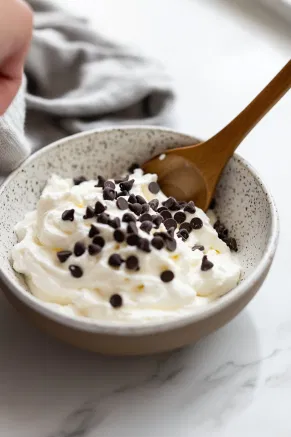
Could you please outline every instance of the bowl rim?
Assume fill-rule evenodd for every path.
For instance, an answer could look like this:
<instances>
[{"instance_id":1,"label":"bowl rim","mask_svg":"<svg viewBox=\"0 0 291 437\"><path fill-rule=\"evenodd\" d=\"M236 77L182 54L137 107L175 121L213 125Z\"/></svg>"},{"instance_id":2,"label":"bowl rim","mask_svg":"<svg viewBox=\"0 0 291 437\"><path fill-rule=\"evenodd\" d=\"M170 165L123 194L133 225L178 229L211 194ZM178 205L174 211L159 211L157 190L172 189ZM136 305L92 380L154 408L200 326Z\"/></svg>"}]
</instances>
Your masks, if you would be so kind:
<instances>
[{"instance_id":1,"label":"bowl rim","mask_svg":"<svg viewBox=\"0 0 291 437\"><path fill-rule=\"evenodd\" d=\"M253 176L262 189L267 198L270 207L271 217L271 226L270 235L265 253L254 270L246 279L225 295L205 306L198 307L194 312L180 316L167 319L147 322L144 324L139 324L132 322L127 323L109 322L80 317L76 318L60 313L49 307L19 285L12 282L0 265L0 278L10 291L23 303L41 315L57 323L73 329L88 332L95 334L122 336L137 336L154 334L181 328L211 317L224 310L238 300L264 276L270 266L276 250L279 233L279 220L278 211L273 198L272 194L255 169L243 158L238 153L233 154L240 162ZM128 126L118 126L93 129L66 137L56 141L46 146L34 153L28 158L15 170L10 174L0 187L0 195L4 192L6 188L10 183L27 164L44 154L49 150L59 146L68 141L108 131L123 130L134 130L141 131L154 130L170 134L184 136L186 140L197 142L197 138L187 134L164 127L132 125Z\"/></svg>"}]
</instances>

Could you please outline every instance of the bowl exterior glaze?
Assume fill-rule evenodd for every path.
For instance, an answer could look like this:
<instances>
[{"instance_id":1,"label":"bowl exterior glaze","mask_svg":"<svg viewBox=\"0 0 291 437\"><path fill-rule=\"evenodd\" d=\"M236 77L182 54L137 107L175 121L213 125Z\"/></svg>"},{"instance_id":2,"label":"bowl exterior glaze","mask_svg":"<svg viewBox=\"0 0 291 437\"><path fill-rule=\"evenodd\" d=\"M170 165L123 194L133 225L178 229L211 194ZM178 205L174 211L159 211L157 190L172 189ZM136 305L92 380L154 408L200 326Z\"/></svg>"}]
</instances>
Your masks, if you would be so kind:
<instances>
[{"instance_id":1,"label":"bowl exterior glaze","mask_svg":"<svg viewBox=\"0 0 291 437\"><path fill-rule=\"evenodd\" d=\"M240 284L232 291L206 307L197 309L194 314L164 322L160 321L145 325L116 326L87 319L74 319L52 311L31 295L22 276L16 273L11 266L11 250L16 241L14 226L28 211L33 210L49 176L54 173L67 177L83 175L89 178L96 178L99 173L107 177L117 177L134 162L141 163L169 148L190 145L198 141L195 138L168 130L148 127L129 127L91 131L66 138L46 147L32 156L7 179L0 189L0 222L1 236L0 259L0 276L3 283L2 288L7 298L15 308L41 328L59 338L76 346L111 355L137 355L160 352L177 348L196 341L225 324L238 314L257 292L266 277L274 256L278 237L278 214L272 197L256 173L246 161L236 155L228 162L216 191L217 206L216 214L224 222L238 242L239 248L238 257L242 267L242 278Z\"/></svg>"}]
</instances>

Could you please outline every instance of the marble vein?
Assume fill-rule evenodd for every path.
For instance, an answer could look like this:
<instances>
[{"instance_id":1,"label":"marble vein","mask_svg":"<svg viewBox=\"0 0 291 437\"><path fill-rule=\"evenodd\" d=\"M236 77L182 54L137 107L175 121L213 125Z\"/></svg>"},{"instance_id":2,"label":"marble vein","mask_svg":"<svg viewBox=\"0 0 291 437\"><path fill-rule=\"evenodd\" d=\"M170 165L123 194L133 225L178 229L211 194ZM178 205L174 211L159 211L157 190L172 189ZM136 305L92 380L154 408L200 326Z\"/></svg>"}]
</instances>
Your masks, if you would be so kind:
<instances>
[{"instance_id":1,"label":"marble vein","mask_svg":"<svg viewBox=\"0 0 291 437\"><path fill-rule=\"evenodd\" d=\"M230 414L238 415L247 408L251 402L255 391L266 384L270 387L283 384L286 379L291 379L291 369L287 370L281 373L265 376L260 374L260 365L276 360L282 354L291 354L291 346L283 348L276 348L265 356L242 364L232 360L220 364L211 371L202 377L196 376L191 363L187 361L189 353L187 349L159 356L154 359L154 366L142 377L127 383L121 384L109 390L104 390L95 398L85 402L70 413L59 426L59 430L46 437L87 437L102 424L110 413L110 405L127 399L130 394L134 397L136 390L150 388L156 390L163 390L168 392L172 389L176 390L179 397L179 404L178 408L180 412L194 411L195 423L199 426L208 423L212 423L215 429L221 429ZM207 408L210 397L214 395L219 397L219 402L212 404L212 410L210 414ZM172 385L179 381L177 386Z\"/></svg>"}]
</instances>

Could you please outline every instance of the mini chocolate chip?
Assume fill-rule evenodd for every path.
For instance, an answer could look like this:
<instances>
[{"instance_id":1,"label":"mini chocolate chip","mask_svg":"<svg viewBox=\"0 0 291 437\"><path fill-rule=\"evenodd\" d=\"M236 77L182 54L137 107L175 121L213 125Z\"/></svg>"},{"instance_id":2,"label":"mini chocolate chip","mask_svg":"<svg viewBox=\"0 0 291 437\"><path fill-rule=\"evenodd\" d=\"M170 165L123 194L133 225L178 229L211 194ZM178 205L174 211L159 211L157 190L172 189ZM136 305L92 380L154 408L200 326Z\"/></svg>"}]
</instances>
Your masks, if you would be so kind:
<instances>
[{"instance_id":1,"label":"mini chocolate chip","mask_svg":"<svg viewBox=\"0 0 291 437\"><path fill-rule=\"evenodd\" d=\"M90 244L88 247L88 251L90 255L95 255L100 253L102 249L102 247L98 245L94 244Z\"/></svg>"},{"instance_id":2,"label":"mini chocolate chip","mask_svg":"<svg viewBox=\"0 0 291 437\"><path fill-rule=\"evenodd\" d=\"M191 225L193 229L197 230L202 228L203 224L203 221L198 217L193 218L190 222L190 226Z\"/></svg>"},{"instance_id":3,"label":"mini chocolate chip","mask_svg":"<svg viewBox=\"0 0 291 437\"><path fill-rule=\"evenodd\" d=\"M174 237L174 235L171 235L173 233L174 229L175 228L169 228L165 234L165 239L172 240L176 239ZM169 230L171 233L171 234L169 234Z\"/></svg>"},{"instance_id":4,"label":"mini chocolate chip","mask_svg":"<svg viewBox=\"0 0 291 437\"><path fill-rule=\"evenodd\" d=\"M168 229L167 228L168 235L172 238L173 238L175 233L175 229L176 228L172 227Z\"/></svg>"},{"instance_id":5,"label":"mini chocolate chip","mask_svg":"<svg viewBox=\"0 0 291 437\"><path fill-rule=\"evenodd\" d=\"M201 268L202 271L207 271L211 269L214 265L211 261L210 262L205 254L202 259Z\"/></svg>"},{"instance_id":6,"label":"mini chocolate chip","mask_svg":"<svg viewBox=\"0 0 291 437\"><path fill-rule=\"evenodd\" d=\"M165 270L167 271L163 271L160 276L161 280L166 283L171 282L174 278L174 273L170 270Z\"/></svg>"},{"instance_id":7,"label":"mini chocolate chip","mask_svg":"<svg viewBox=\"0 0 291 437\"><path fill-rule=\"evenodd\" d=\"M219 232L218 235L221 240L225 242L228 240L228 231L226 228L222 231L224 232Z\"/></svg>"},{"instance_id":8,"label":"mini chocolate chip","mask_svg":"<svg viewBox=\"0 0 291 437\"><path fill-rule=\"evenodd\" d=\"M89 205L86 209L85 216L84 214L83 219L88 219L93 218L95 213L93 208L90 206Z\"/></svg>"},{"instance_id":9,"label":"mini chocolate chip","mask_svg":"<svg viewBox=\"0 0 291 437\"><path fill-rule=\"evenodd\" d=\"M123 197L119 197L116 202L117 206L120 210L126 210L128 207L128 203Z\"/></svg>"},{"instance_id":10,"label":"mini chocolate chip","mask_svg":"<svg viewBox=\"0 0 291 437\"><path fill-rule=\"evenodd\" d=\"M167 249L168 250L172 252L176 250L177 244L175 239L174 238L172 239L166 239L165 241L165 245Z\"/></svg>"},{"instance_id":11,"label":"mini chocolate chip","mask_svg":"<svg viewBox=\"0 0 291 437\"><path fill-rule=\"evenodd\" d=\"M213 210L213 208L214 210L216 206L216 202L215 198L212 198L211 203L210 201L209 209Z\"/></svg>"},{"instance_id":12,"label":"mini chocolate chip","mask_svg":"<svg viewBox=\"0 0 291 437\"><path fill-rule=\"evenodd\" d=\"M122 178L118 179L114 179L114 183L119 185L121 183L125 181L125 179L120 179Z\"/></svg>"},{"instance_id":13,"label":"mini chocolate chip","mask_svg":"<svg viewBox=\"0 0 291 437\"><path fill-rule=\"evenodd\" d=\"M109 220L109 215L105 213L102 213L98 215L97 218L97 222L103 224L108 224Z\"/></svg>"},{"instance_id":14,"label":"mini chocolate chip","mask_svg":"<svg viewBox=\"0 0 291 437\"><path fill-rule=\"evenodd\" d=\"M62 214L62 220L65 221L72 221L70 222L74 221L74 216L75 210L73 209L69 209L71 210L65 210Z\"/></svg>"},{"instance_id":15,"label":"mini chocolate chip","mask_svg":"<svg viewBox=\"0 0 291 437\"><path fill-rule=\"evenodd\" d=\"M151 230L153 226L153 223L150 221L143 221L141 224L140 229L148 233L150 233Z\"/></svg>"},{"instance_id":16,"label":"mini chocolate chip","mask_svg":"<svg viewBox=\"0 0 291 437\"><path fill-rule=\"evenodd\" d=\"M164 247L164 242L162 238L158 236L154 237L151 241L152 246L157 249L160 250Z\"/></svg>"},{"instance_id":17,"label":"mini chocolate chip","mask_svg":"<svg viewBox=\"0 0 291 437\"><path fill-rule=\"evenodd\" d=\"M115 179L115 183L118 184L122 183L123 182L128 181L129 177L129 175L126 176L122 178Z\"/></svg>"},{"instance_id":18,"label":"mini chocolate chip","mask_svg":"<svg viewBox=\"0 0 291 437\"><path fill-rule=\"evenodd\" d=\"M154 182L151 182L148 186L148 188L151 193L156 194L160 191L160 187L159 187L158 183Z\"/></svg>"},{"instance_id":19,"label":"mini chocolate chip","mask_svg":"<svg viewBox=\"0 0 291 437\"><path fill-rule=\"evenodd\" d=\"M103 237L98 235L99 236L95 236L93 240L93 244L96 245L100 246L102 249L105 245L105 241Z\"/></svg>"},{"instance_id":20,"label":"mini chocolate chip","mask_svg":"<svg viewBox=\"0 0 291 437\"><path fill-rule=\"evenodd\" d=\"M104 188L110 188L114 190L115 190L115 183L109 180L107 180L104 184Z\"/></svg>"},{"instance_id":21,"label":"mini chocolate chip","mask_svg":"<svg viewBox=\"0 0 291 437\"><path fill-rule=\"evenodd\" d=\"M100 233L100 231L96 226L92 225L91 224L90 230L88 236L89 234L89 238L92 238Z\"/></svg>"},{"instance_id":22,"label":"mini chocolate chip","mask_svg":"<svg viewBox=\"0 0 291 437\"><path fill-rule=\"evenodd\" d=\"M123 231L120 229L116 229L113 234L115 241L116 241L120 243L124 241L125 239L125 235L124 231Z\"/></svg>"},{"instance_id":23,"label":"mini chocolate chip","mask_svg":"<svg viewBox=\"0 0 291 437\"><path fill-rule=\"evenodd\" d=\"M147 203L145 199L141 196L140 195L136 195L136 199L138 203L142 205Z\"/></svg>"},{"instance_id":24,"label":"mini chocolate chip","mask_svg":"<svg viewBox=\"0 0 291 437\"><path fill-rule=\"evenodd\" d=\"M152 219L156 229L158 229L163 221L163 219L161 215L156 215L152 216Z\"/></svg>"},{"instance_id":25,"label":"mini chocolate chip","mask_svg":"<svg viewBox=\"0 0 291 437\"><path fill-rule=\"evenodd\" d=\"M204 249L205 249L203 245L196 244L196 246L195 244L192 248L192 252L193 251L197 250L204 251Z\"/></svg>"},{"instance_id":26,"label":"mini chocolate chip","mask_svg":"<svg viewBox=\"0 0 291 437\"><path fill-rule=\"evenodd\" d=\"M151 251L149 242L150 241L145 238L140 238L137 245L139 249L145 252L151 252Z\"/></svg>"},{"instance_id":27,"label":"mini chocolate chip","mask_svg":"<svg viewBox=\"0 0 291 437\"><path fill-rule=\"evenodd\" d=\"M118 198L122 196L125 197L129 195L128 191L124 190L122 191L118 193L117 193L116 197Z\"/></svg>"},{"instance_id":28,"label":"mini chocolate chip","mask_svg":"<svg viewBox=\"0 0 291 437\"><path fill-rule=\"evenodd\" d=\"M164 206L161 207L160 206L157 210L157 212L161 213L162 211L166 211L169 209Z\"/></svg>"},{"instance_id":29,"label":"mini chocolate chip","mask_svg":"<svg viewBox=\"0 0 291 437\"><path fill-rule=\"evenodd\" d=\"M72 252L67 250L63 250L65 251L61 251L57 252L57 256L60 262L63 263L72 255Z\"/></svg>"},{"instance_id":30,"label":"mini chocolate chip","mask_svg":"<svg viewBox=\"0 0 291 437\"><path fill-rule=\"evenodd\" d=\"M80 242L76 242L74 248L74 254L77 258L78 257L84 254L86 250L86 248L84 244L85 243Z\"/></svg>"},{"instance_id":31,"label":"mini chocolate chip","mask_svg":"<svg viewBox=\"0 0 291 437\"><path fill-rule=\"evenodd\" d=\"M163 223L167 230L168 229L169 229L173 227L175 230L177 227L177 223L173 218L169 218L167 219L166 219Z\"/></svg>"},{"instance_id":32,"label":"mini chocolate chip","mask_svg":"<svg viewBox=\"0 0 291 437\"><path fill-rule=\"evenodd\" d=\"M122 306L123 300L122 302L122 298L119 294L115 294L111 296L109 301L112 307L115 308L120 308Z\"/></svg>"},{"instance_id":33,"label":"mini chocolate chip","mask_svg":"<svg viewBox=\"0 0 291 437\"><path fill-rule=\"evenodd\" d=\"M130 222L135 222L136 220L136 219L133 214L129 213L125 213L122 218L122 221L125 222L129 223Z\"/></svg>"},{"instance_id":34,"label":"mini chocolate chip","mask_svg":"<svg viewBox=\"0 0 291 437\"><path fill-rule=\"evenodd\" d=\"M154 235L154 237L160 237L164 240L169 239L167 238L172 238L165 232L155 232Z\"/></svg>"},{"instance_id":35,"label":"mini chocolate chip","mask_svg":"<svg viewBox=\"0 0 291 437\"><path fill-rule=\"evenodd\" d=\"M169 208L173 206L176 202L176 201L173 197L169 197L166 201L162 202L163 206L167 208Z\"/></svg>"},{"instance_id":36,"label":"mini chocolate chip","mask_svg":"<svg viewBox=\"0 0 291 437\"><path fill-rule=\"evenodd\" d=\"M229 247L231 251L233 251L237 252L238 250L237 243L235 239L236 238L230 237L226 240L226 243L228 247Z\"/></svg>"},{"instance_id":37,"label":"mini chocolate chip","mask_svg":"<svg viewBox=\"0 0 291 437\"><path fill-rule=\"evenodd\" d=\"M76 278L80 278L83 274L83 270L78 266L74 265L70 265L69 268L70 271L72 276Z\"/></svg>"},{"instance_id":38,"label":"mini chocolate chip","mask_svg":"<svg viewBox=\"0 0 291 437\"><path fill-rule=\"evenodd\" d=\"M113 254L109 257L108 262L108 264L112 267L120 267L123 261L119 254Z\"/></svg>"},{"instance_id":39,"label":"mini chocolate chip","mask_svg":"<svg viewBox=\"0 0 291 437\"><path fill-rule=\"evenodd\" d=\"M193 201L191 201L184 207L184 211L186 212L190 212L188 213L194 214L196 211L195 205Z\"/></svg>"},{"instance_id":40,"label":"mini chocolate chip","mask_svg":"<svg viewBox=\"0 0 291 437\"><path fill-rule=\"evenodd\" d=\"M103 213L106 209L106 207L99 201L97 201L95 205L95 214L99 214Z\"/></svg>"},{"instance_id":41,"label":"mini chocolate chip","mask_svg":"<svg viewBox=\"0 0 291 437\"><path fill-rule=\"evenodd\" d=\"M116 191L111 188L107 187L105 189L104 187L103 194L103 198L104 200L108 200L113 201L116 197Z\"/></svg>"},{"instance_id":42,"label":"mini chocolate chip","mask_svg":"<svg viewBox=\"0 0 291 437\"><path fill-rule=\"evenodd\" d=\"M144 221L152 221L153 219L151 215L147 213L146 213L142 215L141 215L139 219L139 221L143 222Z\"/></svg>"},{"instance_id":43,"label":"mini chocolate chip","mask_svg":"<svg viewBox=\"0 0 291 437\"><path fill-rule=\"evenodd\" d=\"M180 238L182 238L183 241L185 241L189 238L189 234L186 229L181 229L183 230L179 230L178 234L177 232L177 237Z\"/></svg>"},{"instance_id":44,"label":"mini chocolate chip","mask_svg":"<svg viewBox=\"0 0 291 437\"><path fill-rule=\"evenodd\" d=\"M228 230L218 219L213 226L216 231L217 231L218 235L218 237L224 241L228 238Z\"/></svg>"},{"instance_id":45,"label":"mini chocolate chip","mask_svg":"<svg viewBox=\"0 0 291 437\"><path fill-rule=\"evenodd\" d=\"M217 220L214 224L213 226L216 231L219 226L223 226L224 227L221 223L220 220Z\"/></svg>"},{"instance_id":46,"label":"mini chocolate chip","mask_svg":"<svg viewBox=\"0 0 291 437\"><path fill-rule=\"evenodd\" d=\"M187 205L187 202L183 201L178 201L178 204L181 210L183 208Z\"/></svg>"},{"instance_id":47,"label":"mini chocolate chip","mask_svg":"<svg viewBox=\"0 0 291 437\"><path fill-rule=\"evenodd\" d=\"M171 206L168 208L172 211L179 211L181 209L177 201L175 199L175 201L172 206Z\"/></svg>"},{"instance_id":48,"label":"mini chocolate chip","mask_svg":"<svg viewBox=\"0 0 291 437\"><path fill-rule=\"evenodd\" d=\"M120 183L120 185L119 185L122 192L124 190L129 191L131 190L135 180L133 179L131 179L131 180Z\"/></svg>"},{"instance_id":49,"label":"mini chocolate chip","mask_svg":"<svg viewBox=\"0 0 291 437\"><path fill-rule=\"evenodd\" d=\"M135 246L139 244L138 243L140 239L140 238L137 234L133 233L133 234L128 235L126 240L127 244L131 246Z\"/></svg>"},{"instance_id":50,"label":"mini chocolate chip","mask_svg":"<svg viewBox=\"0 0 291 437\"><path fill-rule=\"evenodd\" d=\"M149 202L149 206L155 211L157 211L158 206L159 204L159 200L157 199L153 199Z\"/></svg>"},{"instance_id":51,"label":"mini chocolate chip","mask_svg":"<svg viewBox=\"0 0 291 437\"><path fill-rule=\"evenodd\" d=\"M132 204L138 203L137 202L137 200L135 195L134 194L130 194L129 199L128 197L128 202Z\"/></svg>"},{"instance_id":52,"label":"mini chocolate chip","mask_svg":"<svg viewBox=\"0 0 291 437\"><path fill-rule=\"evenodd\" d=\"M105 178L101 176L97 176L98 182L96 183L98 184L94 186L97 187L102 187L102 188L104 187L105 179Z\"/></svg>"},{"instance_id":53,"label":"mini chocolate chip","mask_svg":"<svg viewBox=\"0 0 291 437\"><path fill-rule=\"evenodd\" d=\"M133 255L127 258L125 262L126 266L127 269L132 270L137 270L139 266L139 262L137 257Z\"/></svg>"},{"instance_id":54,"label":"mini chocolate chip","mask_svg":"<svg viewBox=\"0 0 291 437\"><path fill-rule=\"evenodd\" d=\"M147 213L148 213L150 208L149 204L142 204L142 206L141 204L142 208L141 212L142 214Z\"/></svg>"},{"instance_id":55,"label":"mini chocolate chip","mask_svg":"<svg viewBox=\"0 0 291 437\"><path fill-rule=\"evenodd\" d=\"M81 176L73 179L74 185L79 185L84 182L88 180L83 176Z\"/></svg>"},{"instance_id":56,"label":"mini chocolate chip","mask_svg":"<svg viewBox=\"0 0 291 437\"><path fill-rule=\"evenodd\" d=\"M131 204L133 203L129 204L128 205L129 209L137 215L139 216L141 213L142 209L142 205L141 205L137 203Z\"/></svg>"},{"instance_id":57,"label":"mini chocolate chip","mask_svg":"<svg viewBox=\"0 0 291 437\"><path fill-rule=\"evenodd\" d=\"M192 229L192 225L191 227L190 223L187 222L183 222L180 226L179 230L182 231L180 230L184 229L189 233L191 233Z\"/></svg>"},{"instance_id":58,"label":"mini chocolate chip","mask_svg":"<svg viewBox=\"0 0 291 437\"><path fill-rule=\"evenodd\" d=\"M186 219L186 214L184 212L180 211L175 213L174 218L177 222L177 223L182 224Z\"/></svg>"},{"instance_id":59,"label":"mini chocolate chip","mask_svg":"<svg viewBox=\"0 0 291 437\"><path fill-rule=\"evenodd\" d=\"M108 225L113 228L116 229L120 227L121 223L120 218L118 217L114 217L116 218L110 219L108 221Z\"/></svg>"},{"instance_id":60,"label":"mini chocolate chip","mask_svg":"<svg viewBox=\"0 0 291 437\"><path fill-rule=\"evenodd\" d=\"M135 163L134 163L128 168L128 172L131 173L133 173L135 169L136 169L140 168L139 164Z\"/></svg>"},{"instance_id":61,"label":"mini chocolate chip","mask_svg":"<svg viewBox=\"0 0 291 437\"><path fill-rule=\"evenodd\" d=\"M164 220L171 219L172 217L172 215L170 211L168 210L163 210L165 211L161 211L160 214L163 218Z\"/></svg>"},{"instance_id":62,"label":"mini chocolate chip","mask_svg":"<svg viewBox=\"0 0 291 437\"><path fill-rule=\"evenodd\" d=\"M127 228L127 232L130 233L138 234L138 229L135 222L129 222Z\"/></svg>"}]
</instances>

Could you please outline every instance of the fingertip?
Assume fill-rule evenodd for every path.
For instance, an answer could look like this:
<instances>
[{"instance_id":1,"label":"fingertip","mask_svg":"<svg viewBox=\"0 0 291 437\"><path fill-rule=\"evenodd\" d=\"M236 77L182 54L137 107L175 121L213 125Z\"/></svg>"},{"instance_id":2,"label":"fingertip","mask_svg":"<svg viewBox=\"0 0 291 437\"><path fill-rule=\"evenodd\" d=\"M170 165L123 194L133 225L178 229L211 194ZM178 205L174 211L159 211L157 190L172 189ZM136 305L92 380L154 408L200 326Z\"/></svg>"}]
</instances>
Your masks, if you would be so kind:
<instances>
[{"instance_id":1,"label":"fingertip","mask_svg":"<svg viewBox=\"0 0 291 437\"><path fill-rule=\"evenodd\" d=\"M22 12L21 16L22 30L27 46L28 47L32 37L33 27L33 17L34 19L33 11L26 1L22 1L24 0L19 0L19 2L21 6Z\"/></svg>"}]
</instances>

